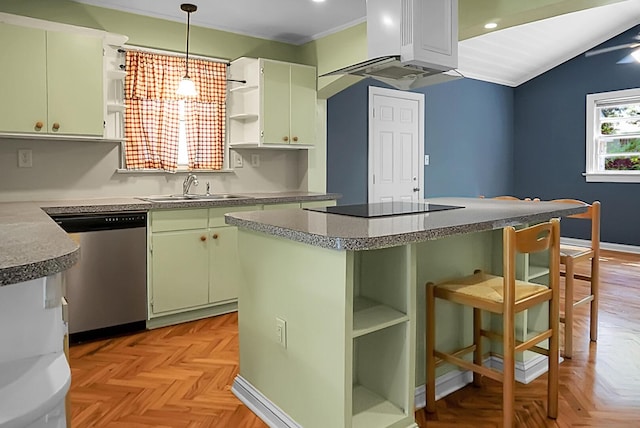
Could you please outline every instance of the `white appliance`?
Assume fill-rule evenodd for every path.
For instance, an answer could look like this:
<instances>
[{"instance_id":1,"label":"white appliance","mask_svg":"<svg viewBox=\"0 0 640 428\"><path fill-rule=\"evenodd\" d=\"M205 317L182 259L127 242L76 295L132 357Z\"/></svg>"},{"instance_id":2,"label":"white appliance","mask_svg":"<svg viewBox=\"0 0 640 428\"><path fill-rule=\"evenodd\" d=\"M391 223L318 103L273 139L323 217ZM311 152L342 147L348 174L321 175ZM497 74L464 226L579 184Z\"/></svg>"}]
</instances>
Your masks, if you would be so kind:
<instances>
[{"instance_id":1,"label":"white appliance","mask_svg":"<svg viewBox=\"0 0 640 428\"><path fill-rule=\"evenodd\" d=\"M456 68L458 64L458 0L367 0L367 32L368 60L322 75L326 76L349 74L374 78L403 90L410 89L463 77L455 73L443 74Z\"/></svg>"}]
</instances>

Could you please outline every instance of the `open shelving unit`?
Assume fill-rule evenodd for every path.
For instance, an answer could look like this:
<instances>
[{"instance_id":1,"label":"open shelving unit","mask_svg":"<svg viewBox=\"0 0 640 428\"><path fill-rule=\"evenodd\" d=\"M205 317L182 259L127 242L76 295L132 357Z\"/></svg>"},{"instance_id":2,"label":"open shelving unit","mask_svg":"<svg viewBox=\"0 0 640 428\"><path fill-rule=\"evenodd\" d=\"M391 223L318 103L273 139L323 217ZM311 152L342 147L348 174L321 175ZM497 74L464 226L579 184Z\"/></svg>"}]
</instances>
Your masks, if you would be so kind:
<instances>
[{"instance_id":1,"label":"open shelving unit","mask_svg":"<svg viewBox=\"0 0 640 428\"><path fill-rule=\"evenodd\" d=\"M110 140L122 141L124 138L124 116L125 112L124 87L126 75L125 64L125 52L121 48L127 39L123 36L117 37L108 37L105 41L104 51L105 53L105 58L104 62L105 66L105 123L104 137Z\"/></svg>"},{"instance_id":2,"label":"open shelving unit","mask_svg":"<svg viewBox=\"0 0 640 428\"><path fill-rule=\"evenodd\" d=\"M352 365L352 385L351 398L352 428L400 426L405 422L408 427L413 421L413 404L415 353L414 347L415 325L415 302L411 300L415 289L415 278L410 268L415 262L415 249L410 245L357 253L354 264L353 319L351 334L353 342Z\"/></svg>"}]
</instances>

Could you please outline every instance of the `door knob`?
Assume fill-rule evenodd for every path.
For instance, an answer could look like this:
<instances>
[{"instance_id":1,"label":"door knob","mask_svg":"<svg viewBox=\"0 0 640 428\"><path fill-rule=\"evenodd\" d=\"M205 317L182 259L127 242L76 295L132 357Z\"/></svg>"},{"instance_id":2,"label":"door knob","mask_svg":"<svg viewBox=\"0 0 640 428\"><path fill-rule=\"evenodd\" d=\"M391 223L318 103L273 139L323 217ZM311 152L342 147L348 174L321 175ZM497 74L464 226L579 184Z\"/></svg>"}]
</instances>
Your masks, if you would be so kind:
<instances>
[{"instance_id":1,"label":"door knob","mask_svg":"<svg viewBox=\"0 0 640 428\"><path fill-rule=\"evenodd\" d=\"M414 193L415 192L417 192L421 189L419 188L415 187L417 188L413 188Z\"/></svg>"},{"instance_id":2,"label":"door knob","mask_svg":"<svg viewBox=\"0 0 640 428\"><path fill-rule=\"evenodd\" d=\"M60 124L56 122L54 124L53 122L52 129L55 131L59 130L60 126Z\"/></svg>"}]
</instances>

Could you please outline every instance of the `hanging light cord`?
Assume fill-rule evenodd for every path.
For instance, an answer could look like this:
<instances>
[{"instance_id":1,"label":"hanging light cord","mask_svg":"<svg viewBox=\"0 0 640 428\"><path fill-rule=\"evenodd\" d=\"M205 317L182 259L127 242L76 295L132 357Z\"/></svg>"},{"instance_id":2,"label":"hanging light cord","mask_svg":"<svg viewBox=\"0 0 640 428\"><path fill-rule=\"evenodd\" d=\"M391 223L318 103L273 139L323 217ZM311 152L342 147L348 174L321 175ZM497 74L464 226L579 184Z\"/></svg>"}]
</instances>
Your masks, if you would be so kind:
<instances>
[{"instance_id":1,"label":"hanging light cord","mask_svg":"<svg viewBox=\"0 0 640 428\"><path fill-rule=\"evenodd\" d=\"M189 52L190 27L190 17L191 13L197 10L197 6L190 4L181 4L181 9L187 13L187 24L186 47L186 53L185 74L185 78L189 78L188 70Z\"/></svg>"}]
</instances>

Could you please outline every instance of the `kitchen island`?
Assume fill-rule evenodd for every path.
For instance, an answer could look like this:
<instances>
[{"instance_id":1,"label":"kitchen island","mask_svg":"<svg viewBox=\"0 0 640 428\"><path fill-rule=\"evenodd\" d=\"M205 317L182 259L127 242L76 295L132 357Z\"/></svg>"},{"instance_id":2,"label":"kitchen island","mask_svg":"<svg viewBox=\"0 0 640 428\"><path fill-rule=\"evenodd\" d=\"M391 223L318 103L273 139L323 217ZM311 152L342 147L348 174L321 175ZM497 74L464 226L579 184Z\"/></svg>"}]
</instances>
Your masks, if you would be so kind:
<instances>
[{"instance_id":1,"label":"kitchen island","mask_svg":"<svg viewBox=\"0 0 640 428\"><path fill-rule=\"evenodd\" d=\"M415 368L423 366L424 350L423 328L424 312L422 306L425 282L466 274L478 268L499 274L502 244L499 231L505 226L535 223L585 211L584 206L545 202L508 201L473 198L436 198L425 202L463 208L435 212L364 218L301 209L272 212L247 212L226 214L226 222L239 228L238 245L244 277L239 297L240 372L234 383L233 392L270 426L316 428L387 427L400 428L417 427L414 419L415 385L424 379L424 372ZM454 347L469 337L464 314L458 309L440 305L437 316L443 319L438 328L439 345Z\"/></svg>"}]
</instances>

